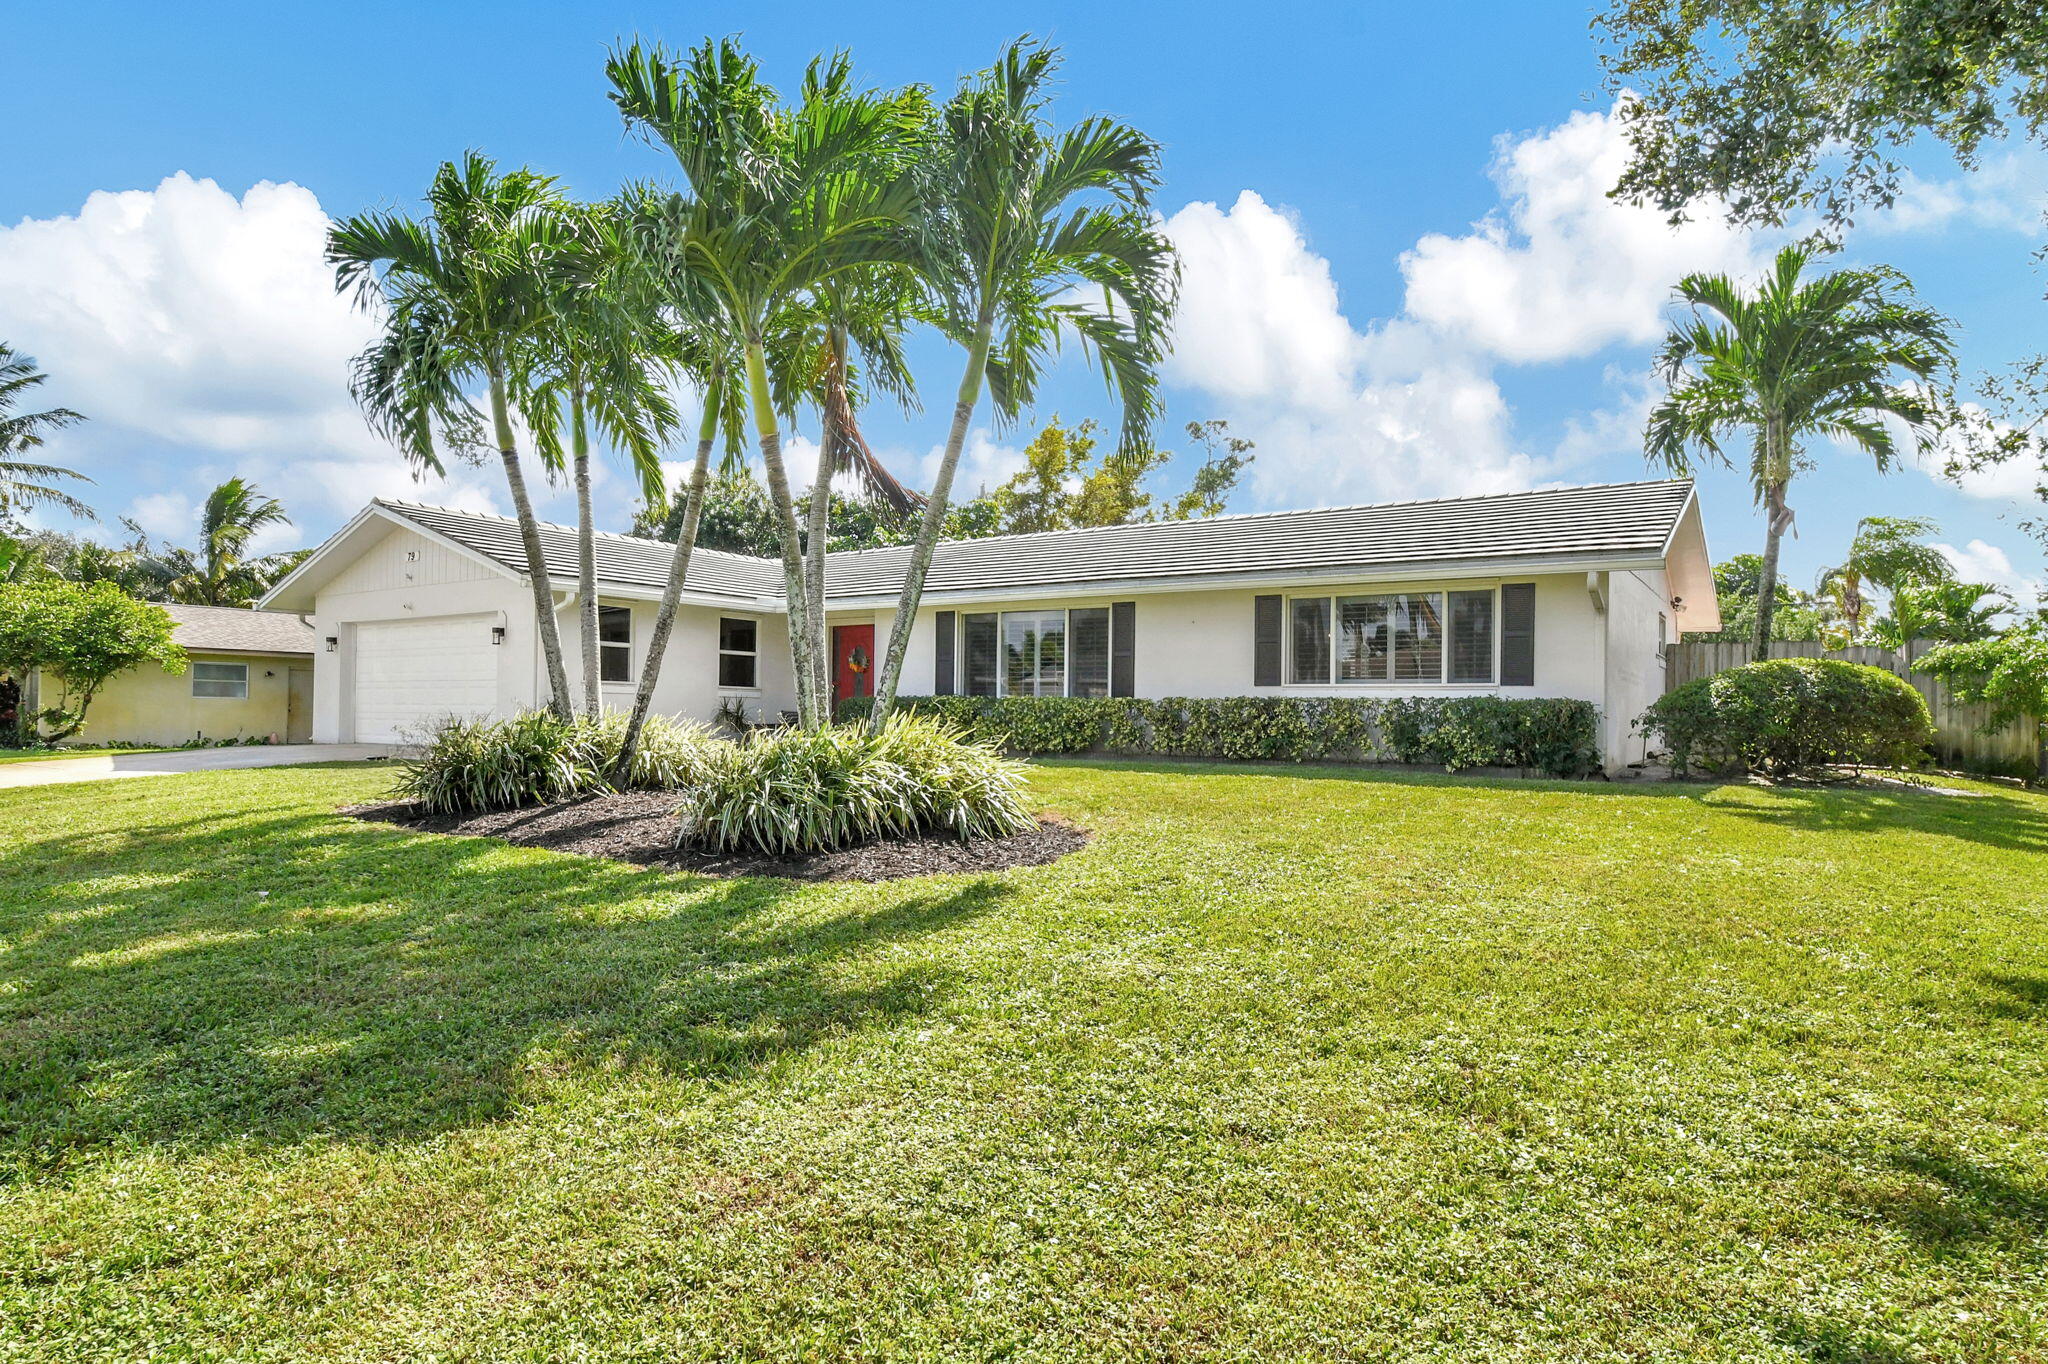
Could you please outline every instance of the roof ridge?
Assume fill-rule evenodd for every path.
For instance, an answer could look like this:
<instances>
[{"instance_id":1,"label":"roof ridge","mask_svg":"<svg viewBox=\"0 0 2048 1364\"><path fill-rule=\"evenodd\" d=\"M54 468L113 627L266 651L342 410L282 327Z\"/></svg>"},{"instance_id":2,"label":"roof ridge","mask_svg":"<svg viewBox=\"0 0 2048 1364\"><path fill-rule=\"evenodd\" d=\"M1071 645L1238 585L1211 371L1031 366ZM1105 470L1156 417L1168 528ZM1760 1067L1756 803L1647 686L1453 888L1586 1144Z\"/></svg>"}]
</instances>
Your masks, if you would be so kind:
<instances>
[{"instance_id":1,"label":"roof ridge","mask_svg":"<svg viewBox=\"0 0 2048 1364\"><path fill-rule=\"evenodd\" d=\"M1584 484L1567 484L1503 492L1381 502L1340 504L1318 507L1232 513L1149 522L1125 522L1102 526L1063 527L1055 529L970 537L973 543L1172 526L1201 526L1266 518L1299 517L1329 513L1414 507L1439 506L1452 503L1500 500L1550 493L1571 493L1620 488L1691 485L1693 480L1683 477ZM911 548L908 543L830 552L828 558L889 552ZM965 543L961 541L941 541L947 543Z\"/></svg>"},{"instance_id":2,"label":"roof ridge","mask_svg":"<svg viewBox=\"0 0 2048 1364\"><path fill-rule=\"evenodd\" d=\"M449 515L516 524L518 518L493 512L482 512L402 499L378 497L371 500L374 504L394 509L410 509L439 512ZM593 537L661 547L672 548L675 542L657 538L593 529ZM751 555L699 545L693 546L692 554L707 554L760 563L778 563L774 557ZM577 527L540 519L538 526L574 535L578 533Z\"/></svg>"}]
</instances>

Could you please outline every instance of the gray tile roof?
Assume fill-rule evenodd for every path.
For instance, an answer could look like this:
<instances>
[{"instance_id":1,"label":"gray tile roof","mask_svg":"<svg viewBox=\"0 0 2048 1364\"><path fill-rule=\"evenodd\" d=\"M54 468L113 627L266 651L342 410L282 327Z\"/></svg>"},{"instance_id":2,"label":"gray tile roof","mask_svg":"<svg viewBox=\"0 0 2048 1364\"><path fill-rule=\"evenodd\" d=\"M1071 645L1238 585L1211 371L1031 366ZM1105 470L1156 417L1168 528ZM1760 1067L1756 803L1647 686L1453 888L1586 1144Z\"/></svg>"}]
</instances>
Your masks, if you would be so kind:
<instances>
[{"instance_id":1,"label":"gray tile roof","mask_svg":"<svg viewBox=\"0 0 2048 1364\"><path fill-rule=\"evenodd\" d=\"M1692 489L1688 479L1544 489L1483 496L1241 515L944 542L938 547L925 590L932 593L987 591L1185 577L1208 578L1336 571L1443 562L1654 556L1668 543ZM526 568L517 525L513 519L394 501L379 505L520 573ZM754 599L781 597L782 575L779 561L702 549L692 555L688 586L701 593ZM828 591L833 598L891 596L899 591L911 549L898 546L828 556ZM656 589L665 585L672 546L666 542L601 533L596 541L599 580ZM559 581L573 579L577 565L573 528L544 524L542 531L549 573Z\"/></svg>"},{"instance_id":2,"label":"gray tile roof","mask_svg":"<svg viewBox=\"0 0 2048 1364\"><path fill-rule=\"evenodd\" d=\"M173 621L173 641L189 651L214 652L313 653L315 646L315 631L298 616L283 612L165 603L164 608Z\"/></svg>"},{"instance_id":3,"label":"gray tile roof","mask_svg":"<svg viewBox=\"0 0 2048 1364\"><path fill-rule=\"evenodd\" d=\"M378 505L481 554L516 573L525 573L528 564L516 519L385 499L378 499ZM694 592L745 599L781 596L783 577L779 561L699 548L692 554L685 586ZM599 581L658 590L666 587L673 551L672 543L600 532L594 539ZM544 522L540 528L548 574L558 583L573 583L578 572L575 528Z\"/></svg>"},{"instance_id":4,"label":"gray tile roof","mask_svg":"<svg viewBox=\"0 0 2048 1364\"><path fill-rule=\"evenodd\" d=\"M1668 541L1692 488L1688 479L1574 487L1473 497L1219 517L1201 520L1126 525L941 543L936 552L925 590L934 593L1163 578L1333 571L1449 561L1657 554ZM835 598L898 593L909 555L907 546L830 555L827 588Z\"/></svg>"}]
</instances>

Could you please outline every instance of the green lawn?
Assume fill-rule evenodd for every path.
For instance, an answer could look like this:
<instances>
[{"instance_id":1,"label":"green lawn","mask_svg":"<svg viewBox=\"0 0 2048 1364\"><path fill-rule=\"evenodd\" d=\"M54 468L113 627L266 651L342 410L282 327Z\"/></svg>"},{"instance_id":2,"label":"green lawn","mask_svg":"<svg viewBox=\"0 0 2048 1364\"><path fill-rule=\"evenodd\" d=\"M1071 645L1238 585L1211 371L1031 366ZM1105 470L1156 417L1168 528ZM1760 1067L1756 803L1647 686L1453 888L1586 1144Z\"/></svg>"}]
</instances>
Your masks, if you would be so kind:
<instances>
[{"instance_id":1,"label":"green lawn","mask_svg":"<svg viewBox=\"0 0 2048 1364\"><path fill-rule=\"evenodd\" d=\"M1337 774L1070 764L1039 771L1042 802L1100 831L1089 850L1048 868L869 887L710 881L351 822L329 812L385 788L388 769L301 766L0 793L0 1360L1355 1359L1999 1360L2048 1354L2048 798L1518 784Z\"/></svg>"},{"instance_id":2,"label":"green lawn","mask_svg":"<svg viewBox=\"0 0 2048 1364\"><path fill-rule=\"evenodd\" d=\"M0 749L0 764L31 762L92 757L164 752L176 750L159 747L113 747L109 748L66 748L26 751Z\"/></svg>"}]
</instances>

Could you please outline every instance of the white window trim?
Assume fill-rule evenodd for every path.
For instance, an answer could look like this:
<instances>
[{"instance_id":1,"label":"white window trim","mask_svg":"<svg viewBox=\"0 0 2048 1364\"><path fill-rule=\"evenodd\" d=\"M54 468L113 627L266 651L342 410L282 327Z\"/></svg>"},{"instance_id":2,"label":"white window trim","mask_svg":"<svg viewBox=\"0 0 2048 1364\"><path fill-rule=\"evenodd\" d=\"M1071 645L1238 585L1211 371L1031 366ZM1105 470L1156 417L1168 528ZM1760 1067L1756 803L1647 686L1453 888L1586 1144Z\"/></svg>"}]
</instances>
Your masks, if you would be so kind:
<instances>
[{"instance_id":1,"label":"white window trim","mask_svg":"<svg viewBox=\"0 0 2048 1364\"><path fill-rule=\"evenodd\" d=\"M1287 595L1284 600L1282 688L1329 688L1435 689L1455 691L1500 690L1502 624L1499 582L1404 585L1372 584ZM1410 596L1434 594L1442 598L1443 646L1440 651L1439 677L1433 681L1384 679L1342 679L1338 673L1336 600L1347 598ZM1448 680L1451 663L1449 597L1455 592L1489 591L1493 599L1492 622L1491 680L1484 682L1454 682ZM1295 658L1294 603L1298 600L1319 600L1327 603L1328 637L1327 681L1296 681Z\"/></svg>"},{"instance_id":2,"label":"white window trim","mask_svg":"<svg viewBox=\"0 0 2048 1364\"><path fill-rule=\"evenodd\" d=\"M1057 612L1061 615L1066 654L1063 663L1062 688L1057 696L1073 698L1075 682L1072 647L1073 631L1071 617L1075 611L1098 610L1106 613L1110 656L1104 661L1110 674L1105 680L1104 697L1108 696L1114 684L1115 626L1115 598L1097 600L1085 598L1062 606L1034 606L1026 604L1008 608L999 606L986 610L956 610L954 630L954 684L958 695L971 696L966 634L968 617L988 615L996 618L997 673L992 697L1003 698L1012 695L1007 690L1007 671L1002 665L1001 651L1004 646L1004 617L1013 614L1048 615ZM1045 695L1034 691L1030 696Z\"/></svg>"},{"instance_id":3,"label":"white window trim","mask_svg":"<svg viewBox=\"0 0 2048 1364\"><path fill-rule=\"evenodd\" d=\"M1056 614L1060 617L1063 656L1061 667L1061 688L1055 695L1062 697L1070 695L1071 679L1070 659L1067 652L1070 635L1069 607L1026 608L1013 611L998 611L997 637L998 663L996 678L996 697L1005 698L1014 695L1008 691L1007 668L1003 666L1002 650L1006 648L1006 617L1013 614L1046 617ZM1041 698L1048 694L1035 690L1023 695L1029 698ZM1034 660L1033 676L1037 674L1037 661Z\"/></svg>"},{"instance_id":4,"label":"white window trim","mask_svg":"<svg viewBox=\"0 0 2048 1364\"><path fill-rule=\"evenodd\" d=\"M637 623L632 608L612 603L603 603L599 607L598 640L601 686L628 688L637 686L638 670L636 663ZM623 641L607 641L603 639L602 615L607 610L624 612L626 618L627 638ZM625 650L627 676L621 680L606 680L602 679L603 661L607 650Z\"/></svg>"},{"instance_id":5,"label":"white window trim","mask_svg":"<svg viewBox=\"0 0 2048 1364\"><path fill-rule=\"evenodd\" d=\"M718 667L714 680L720 695L759 695L763 690L760 684L760 664L761 622L759 618L746 615L728 615L720 614L715 638ZM729 649L723 646L723 624L725 620L748 621L755 626L755 647L751 650ZM722 680L723 660L726 656L743 657L753 660L754 685L725 684Z\"/></svg>"},{"instance_id":6,"label":"white window trim","mask_svg":"<svg viewBox=\"0 0 2048 1364\"><path fill-rule=\"evenodd\" d=\"M249 665L245 663L227 662L215 660L193 660L189 685L195 689L201 680L198 669L203 666L240 669L240 679L210 678L204 680L217 683L238 680L241 687L240 693L235 695L209 695L192 690L191 699L208 701L247 700L249 692Z\"/></svg>"}]
</instances>

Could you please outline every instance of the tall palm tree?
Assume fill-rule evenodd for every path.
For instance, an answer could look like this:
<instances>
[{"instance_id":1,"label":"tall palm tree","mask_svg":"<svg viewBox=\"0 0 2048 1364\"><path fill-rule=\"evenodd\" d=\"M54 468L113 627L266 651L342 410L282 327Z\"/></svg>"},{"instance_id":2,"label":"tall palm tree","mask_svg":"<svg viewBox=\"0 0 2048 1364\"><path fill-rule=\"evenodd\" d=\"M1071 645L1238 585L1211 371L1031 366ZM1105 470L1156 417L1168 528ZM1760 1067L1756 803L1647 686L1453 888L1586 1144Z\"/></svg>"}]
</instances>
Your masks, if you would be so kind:
<instances>
[{"instance_id":1,"label":"tall palm tree","mask_svg":"<svg viewBox=\"0 0 2048 1364\"><path fill-rule=\"evenodd\" d=\"M620 204L564 205L565 249L549 266L549 310L532 339L535 350L521 404L532 422L540 461L553 473L563 468L562 425L568 426L568 458L577 504L578 580L583 706L593 718L602 711L590 456L593 431L625 455L646 499L659 499L666 493L659 452L676 424L676 413L661 383L672 335L658 322L658 309Z\"/></svg>"},{"instance_id":2,"label":"tall palm tree","mask_svg":"<svg viewBox=\"0 0 2048 1364\"><path fill-rule=\"evenodd\" d=\"M1178 268L1170 244L1156 227L1147 198L1159 175L1159 147L1135 129L1099 116L1057 133L1047 120L1055 51L1020 40L1009 47L994 67L968 80L940 111L925 187L926 270L949 333L967 352L947 441L912 551L875 694L872 723L880 725L890 708L969 426L985 385L998 415L1010 420L1034 398L1038 376L1064 335L1079 340L1122 402L1124 448L1139 448L1158 409L1157 373L1178 288ZM1103 303L1078 301L1084 291Z\"/></svg>"},{"instance_id":3,"label":"tall palm tree","mask_svg":"<svg viewBox=\"0 0 2048 1364\"><path fill-rule=\"evenodd\" d=\"M62 407L26 412L17 410L33 391L47 381L48 376L36 368L33 361L0 342L0 521L8 518L15 512L53 505L83 519L96 519L96 513L85 503L54 485L55 480L72 479L91 483L91 479L63 467L18 459L20 455L43 444L48 434L84 420L80 413Z\"/></svg>"},{"instance_id":4,"label":"tall palm tree","mask_svg":"<svg viewBox=\"0 0 2048 1364\"><path fill-rule=\"evenodd\" d=\"M921 311L922 292L913 273L905 268L877 268L844 275L821 286L806 304L789 310L799 365L811 400L820 412L820 454L810 491L805 530L805 580L810 612L822 630L825 617L825 569L832 485L837 475L850 474L885 514L904 521L923 505L923 498L903 486L885 467L862 436L857 411L869 390L880 390L909 407L914 398L914 384L902 343L910 320ZM832 684L826 648L814 652L815 686L828 703ZM857 371L851 355L857 347L863 362Z\"/></svg>"},{"instance_id":5,"label":"tall palm tree","mask_svg":"<svg viewBox=\"0 0 2048 1364\"><path fill-rule=\"evenodd\" d=\"M291 524L282 504L239 476L223 481L210 492L201 513L199 546L196 551L174 548L149 557L143 568L160 582L168 600L197 605L246 606L259 597L280 566L274 562L294 556L271 556L271 560L250 560L245 557L249 542L266 526Z\"/></svg>"},{"instance_id":6,"label":"tall palm tree","mask_svg":"<svg viewBox=\"0 0 2048 1364\"><path fill-rule=\"evenodd\" d=\"M1932 519L1873 516L1860 520L1845 562L1822 572L1816 588L1820 595L1833 600L1850 644L1860 640L1867 607L1866 584L1893 595L1908 584L1940 582L1954 579L1954 569L1943 554L1925 540L1939 531Z\"/></svg>"},{"instance_id":7,"label":"tall palm tree","mask_svg":"<svg viewBox=\"0 0 2048 1364\"><path fill-rule=\"evenodd\" d=\"M781 310L842 272L911 260L915 248L905 227L917 204L917 188L907 175L876 174L901 163L900 145L918 133L922 98L854 91L845 56L812 64L798 105L786 108L734 40L707 41L679 60L658 47L615 50L606 64L614 101L628 123L672 152L689 185L678 252L740 343L748 398L771 498L783 531L782 555L794 671L802 722L816 725L825 719L813 656L823 650L822 622L814 619L805 590L799 531L781 448L781 429L769 377L768 338Z\"/></svg>"},{"instance_id":8,"label":"tall palm tree","mask_svg":"<svg viewBox=\"0 0 2048 1364\"><path fill-rule=\"evenodd\" d=\"M1916 450L1932 441L1930 405L1913 389L1894 382L1900 374L1922 382L1953 365L1948 319L1915 303L1902 277L1888 269L1847 269L1802 279L1815 254L1809 247L1789 246L1780 251L1760 287L1751 292L1724 274L1691 274L1679 283L1676 294L1694 315L1667 337L1658 365L1670 388L1649 415L1646 432L1647 457L1677 473L1688 473L1694 449L1727 466L1721 440L1738 427L1751 433L1750 475L1756 498L1766 511L1766 534L1754 646L1758 661L1768 656L1781 538L1795 518L1787 503L1787 485L1808 462L1803 443L1815 436L1851 445L1869 454L1882 472L1897 466L1901 450L1885 418L1902 421Z\"/></svg>"},{"instance_id":9,"label":"tall palm tree","mask_svg":"<svg viewBox=\"0 0 2048 1364\"><path fill-rule=\"evenodd\" d=\"M657 610L633 703L614 768L615 780L629 772L648 716L697 538L708 483L712 451L724 434L727 465L740 467L747 392L740 378L743 363L740 340L724 326L725 316L686 263L684 246L692 209L683 196L631 186L621 200L646 292L635 297L660 304L652 326L667 328L670 338L663 349L673 369L696 388L701 402L695 455L684 496L684 513L672 552L669 572ZM653 506L669 506L665 486Z\"/></svg>"},{"instance_id":10,"label":"tall palm tree","mask_svg":"<svg viewBox=\"0 0 2048 1364\"><path fill-rule=\"evenodd\" d=\"M527 367L536 362L535 333L550 314L552 270L569 234L559 211L563 199L553 179L525 168L500 174L491 159L473 151L439 168L426 195L430 213L422 220L384 211L359 214L332 227L326 252L341 291L354 293L365 308L382 304L383 334L356 359L351 389L372 425L396 444L418 472L443 473L442 449L496 448L510 493L522 541L550 691L547 706L565 720L572 710L550 574L513 432L514 395L533 391ZM483 384L487 410L480 413L466 389Z\"/></svg>"}]
</instances>

